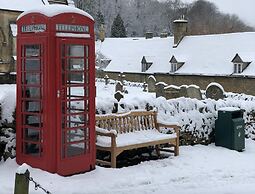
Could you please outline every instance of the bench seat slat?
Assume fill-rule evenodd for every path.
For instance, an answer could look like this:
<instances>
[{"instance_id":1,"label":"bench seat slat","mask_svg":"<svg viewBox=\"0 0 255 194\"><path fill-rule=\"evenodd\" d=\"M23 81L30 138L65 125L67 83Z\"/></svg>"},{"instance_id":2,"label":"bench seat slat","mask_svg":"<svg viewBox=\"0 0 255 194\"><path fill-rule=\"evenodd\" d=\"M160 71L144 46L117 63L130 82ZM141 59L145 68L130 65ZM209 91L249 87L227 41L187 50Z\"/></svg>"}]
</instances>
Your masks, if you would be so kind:
<instances>
[{"instance_id":1,"label":"bench seat slat","mask_svg":"<svg viewBox=\"0 0 255 194\"><path fill-rule=\"evenodd\" d=\"M116 146L118 147L122 147L130 145L141 144L143 143L156 141L173 139L177 137L178 136L174 133L175 134L163 134L159 132L159 131L155 129L150 129L152 130L145 130L137 131L130 133L126 133L118 134L116 138ZM110 137L102 136L98 136L97 139L96 145L103 147L111 147L111 139Z\"/></svg>"}]
</instances>

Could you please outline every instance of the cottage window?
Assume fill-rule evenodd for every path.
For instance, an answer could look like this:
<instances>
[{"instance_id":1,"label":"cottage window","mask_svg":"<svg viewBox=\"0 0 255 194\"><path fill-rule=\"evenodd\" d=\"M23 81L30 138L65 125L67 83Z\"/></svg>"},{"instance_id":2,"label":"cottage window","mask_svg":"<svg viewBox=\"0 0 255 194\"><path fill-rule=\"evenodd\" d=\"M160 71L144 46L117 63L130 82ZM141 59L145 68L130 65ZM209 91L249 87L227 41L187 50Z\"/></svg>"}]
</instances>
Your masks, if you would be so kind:
<instances>
[{"instance_id":1,"label":"cottage window","mask_svg":"<svg viewBox=\"0 0 255 194\"><path fill-rule=\"evenodd\" d=\"M171 72L174 72L178 70L178 64L176 63L171 63Z\"/></svg>"},{"instance_id":2,"label":"cottage window","mask_svg":"<svg viewBox=\"0 0 255 194\"><path fill-rule=\"evenodd\" d=\"M234 66L234 73L242 73L243 69L243 64L241 63L235 63Z\"/></svg>"},{"instance_id":3,"label":"cottage window","mask_svg":"<svg viewBox=\"0 0 255 194\"><path fill-rule=\"evenodd\" d=\"M142 63L142 72L145 72L151 67L152 63Z\"/></svg>"}]
</instances>

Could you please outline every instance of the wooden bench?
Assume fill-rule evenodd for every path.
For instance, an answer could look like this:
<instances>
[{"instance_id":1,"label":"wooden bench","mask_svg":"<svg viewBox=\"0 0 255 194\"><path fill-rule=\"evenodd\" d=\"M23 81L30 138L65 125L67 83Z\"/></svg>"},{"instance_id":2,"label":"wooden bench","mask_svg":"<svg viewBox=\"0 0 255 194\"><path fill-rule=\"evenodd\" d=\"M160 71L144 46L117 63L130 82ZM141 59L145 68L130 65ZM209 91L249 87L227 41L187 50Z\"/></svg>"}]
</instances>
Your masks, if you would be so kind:
<instances>
[{"instance_id":1,"label":"wooden bench","mask_svg":"<svg viewBox=\"0 0 255 194\"><path fill-rule=\"evenodd\" d=\"M123 114L96 115L96 150L107 151L111 153L111 162L97 159L97 163L106 165L110 165L111 167L116 168L116 159L119 154L126 150L136 149L139 148L152 146L156 148L156 152L159 157L161 149L162 150L173 152L175 156L179 155L179 126L175 124L159 123L157 121L157 111L135 111ZM161 133L160 130L163 126L164 129L174 129L174 133L171 134ZM163 150L162 145L170 147L174 147L174 150L164 149Z\"/></svg>"}]
</instances>

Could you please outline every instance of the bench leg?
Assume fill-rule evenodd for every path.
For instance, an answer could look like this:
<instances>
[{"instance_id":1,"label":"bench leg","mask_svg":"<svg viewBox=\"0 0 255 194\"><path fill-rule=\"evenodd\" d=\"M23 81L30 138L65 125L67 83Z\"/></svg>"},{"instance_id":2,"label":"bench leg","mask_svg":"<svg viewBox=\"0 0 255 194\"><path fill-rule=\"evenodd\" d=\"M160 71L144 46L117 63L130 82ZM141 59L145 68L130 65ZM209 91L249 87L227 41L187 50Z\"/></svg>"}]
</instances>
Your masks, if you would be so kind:
<instances>
[{"instance_id":1,"label":"bench leg","mask_svg":"<svg viewBox=\"0 0 255 194\"><path fill-rule=\"evenodd\" d=\"M157 156L160 157L160 149L159 145L156 145L155 147Z\"/></svg>"},{"instance_id":2,"label":"bench leg","mask_svg":"<svg viewBox=\"0 0 255 194\"><path fill-rule=\"evenodd\" d=\"M116 159L117 157L115 152L111 152L111 166L112 168L116 168Z\"/></svg>"},{"instance_id":3,"label":"bench leg","mask_svg":"<svg viewBox=\"0 0 255 194\"><path fill-rule=\"evenodd\" d=\"M177 137L176 142L176 144L174 148L174 152L175 156L178 156L179 154L179 140Z\"/></svg>"}]
</instances>

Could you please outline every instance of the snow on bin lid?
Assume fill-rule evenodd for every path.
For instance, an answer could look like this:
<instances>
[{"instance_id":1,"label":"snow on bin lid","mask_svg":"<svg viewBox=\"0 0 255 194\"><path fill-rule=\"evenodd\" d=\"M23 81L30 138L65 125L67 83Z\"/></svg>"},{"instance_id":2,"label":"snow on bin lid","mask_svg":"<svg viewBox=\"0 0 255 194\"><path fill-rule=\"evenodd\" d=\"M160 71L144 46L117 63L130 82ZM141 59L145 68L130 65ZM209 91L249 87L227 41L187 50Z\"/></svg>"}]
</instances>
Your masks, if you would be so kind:
<instances>
[{"instance_id":1,"label":"snow on bin lid","mask_svg":"<svg viewBox=\"0 0 255 194\"><path fill-rule=\"evenodd\" d=\"M240 111L240 109L236 107L223 107L218 109L220 111Z\"/></svg>"},{"instance_id":2,"label":"snow on bin lid","mask_svg":"<svg viewBox=\"0 0 255 194\"><path fill-rule=\"evenodd\" d=\"M65 5L55 5L51 4L53 5L48 5L40 6L30 10L28 10L22 13L17 19L18 20L22 17L30 13L40 13L48 17L52 17L63 13L75 13L83 15L90 18L90 19L94 20L93 17L86 12L80 9L73 7Z\"/></svg>"}]
</instances>

